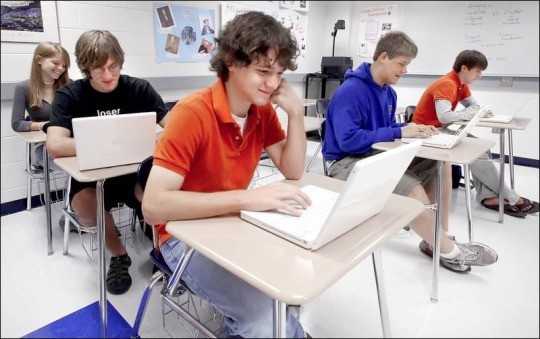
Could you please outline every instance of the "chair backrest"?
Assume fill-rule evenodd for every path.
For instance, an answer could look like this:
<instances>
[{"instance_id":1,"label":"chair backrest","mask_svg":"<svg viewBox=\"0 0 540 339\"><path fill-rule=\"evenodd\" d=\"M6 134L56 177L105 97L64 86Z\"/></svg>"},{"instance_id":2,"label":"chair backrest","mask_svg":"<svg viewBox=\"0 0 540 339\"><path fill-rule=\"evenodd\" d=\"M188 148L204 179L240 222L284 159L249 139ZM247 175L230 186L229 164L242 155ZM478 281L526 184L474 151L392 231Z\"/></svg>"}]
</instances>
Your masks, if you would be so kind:
<instances>
[{"instance_id":1,"label":"chair backrest","mask_svg":"<svg viewBox=\"0 0 540 339\"><path fill-rule=\"evenodd\" d=\"M414 111L415 113L416 107L417 106L411 105L410 105L406 107L405 112L405 122L409 123L412 122Z\"/></svg>"},{"instance_id":2,"label":"chair backrest","mask_svg":"<svg viewBox=\"0 0 540 339\"><path fill-rule=\"evenodd\" d=\"M316 100L316 111L317 117L322 118L324 118L326 115L327 110L329 103L330 100L327 98L321 98Z\"/></svg>"},{"instance_id":3,"label":"chair backrest","mask_svg":"<svg viewBox=\"0 0 540 339\"><path fill-rule=\"evenodd\" d=\"M139 182L143 191L144 191L149 174L153 164L153 156L149 156L141 162L138 168L137 173L137 178L138 184Z\"/></svg>"},{"instance_id":4,"label":"chair backrest","mask_svg":"<svg viewBox=\"0 0 540 339\"><path fill-rule=\"evenodd\" d=\"M169 111L173 108L176 103L176 101L167 101L169 102L165 102L165 104L167 111Z\"/></svg>"},{"instance_id":5,"label":"chair backrest","mask_svg":"<svg viewBox=\"0 0 540 339\"><path fill-rule=\"evenodd\" d=\"M137 173L137 181L141 186L143 193L153 164L153 156L149 156L141 162L138 168ZM152 237L154 248L158 248L158 238L154 225L146 224L151 227L152 233Z\"/></svg>"}]
</instances>

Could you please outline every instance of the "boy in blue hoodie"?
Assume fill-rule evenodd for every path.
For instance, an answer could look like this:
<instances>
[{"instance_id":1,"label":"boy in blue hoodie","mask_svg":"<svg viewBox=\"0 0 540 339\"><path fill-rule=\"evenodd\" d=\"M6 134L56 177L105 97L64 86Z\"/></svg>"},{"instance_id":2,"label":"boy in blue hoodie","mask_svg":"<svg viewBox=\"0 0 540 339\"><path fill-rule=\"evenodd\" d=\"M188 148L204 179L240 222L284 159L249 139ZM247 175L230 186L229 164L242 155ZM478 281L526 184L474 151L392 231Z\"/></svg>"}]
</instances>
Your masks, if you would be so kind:
<instances>
[{"instance_id":1,"label":"boy in blue hoodie","mask_svg":"<svg viewBox=\"0 0 540 339\"><path fill-rule=\"evenodd\" d=\"M345 82L336 90L328 106L323 151L325 160L333 162L328 169L330 176L346 180L355 163L361 159L379 153L371 147L376 142L391 141L404 137L428 137L439 132L433 126L416 124L397 124L395 118L397 95L391 85L397 83L402 75L406 74L408 65L417 55L417 46L404 32L394 31L384 35L377 44L373 58L373 64L363 63L355 71L348 71L345 75ZM456 272L469 272L471 265L485 266L496 262L497 256L494 250L481 243L457 243L452 236L448 236L448 210L450 190L449 171L449 164L445 164L445 180L442 205L443 221L443 235L441 239L441 266ZM428 159L415 158L396 187L395 193L414 198L425 204L431 204L435 195L434 179L436 175L436 162ZM427 209L413 221L413 229L424 241L420 242L421 252L432 256L431 244L433 239L434 212Z\"/></svg>"}]
</instances>

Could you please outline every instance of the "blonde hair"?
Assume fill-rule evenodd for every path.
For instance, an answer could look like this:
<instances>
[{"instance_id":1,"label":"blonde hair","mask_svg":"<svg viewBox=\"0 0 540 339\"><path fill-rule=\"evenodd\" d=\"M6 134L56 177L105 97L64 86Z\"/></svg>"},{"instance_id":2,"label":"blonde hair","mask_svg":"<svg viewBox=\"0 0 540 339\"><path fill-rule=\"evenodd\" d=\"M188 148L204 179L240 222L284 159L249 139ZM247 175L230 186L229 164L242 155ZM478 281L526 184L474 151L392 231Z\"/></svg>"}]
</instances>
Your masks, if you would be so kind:
<instances>
[{"instance_id":1,"label":"blonde hair","mask_svg":"<svg viewBox=\"0 0 540 339\"><path fill-rule=\"evenodd\" d=\"M34 52L29 83L29 107L41 107L43 98L43 89L44 85L41 66L40 63L43 59L54 57L60 54L65 64L65 71L59 78L54 81L53 88L55 90L67 84L69 80L68 71L70 64L70 58L68 53L60 44L48 41L39 43Z\"/></svg>"},{"instance_id":2,"label":"blonde hair","mask_svg":"<svg viewBox=\"0 0 540 339\"><path fill-rule=\"evenodd\" d=\"M108 31L104 30L91 30L83 33L79 38L75 47L75 54L78 66L83 74L88 78L90 77L90 70L103 66L109 58L114 59L122 68L124 61L124 53L118 41L114 35Z\"/></svg>"}]
</instances>

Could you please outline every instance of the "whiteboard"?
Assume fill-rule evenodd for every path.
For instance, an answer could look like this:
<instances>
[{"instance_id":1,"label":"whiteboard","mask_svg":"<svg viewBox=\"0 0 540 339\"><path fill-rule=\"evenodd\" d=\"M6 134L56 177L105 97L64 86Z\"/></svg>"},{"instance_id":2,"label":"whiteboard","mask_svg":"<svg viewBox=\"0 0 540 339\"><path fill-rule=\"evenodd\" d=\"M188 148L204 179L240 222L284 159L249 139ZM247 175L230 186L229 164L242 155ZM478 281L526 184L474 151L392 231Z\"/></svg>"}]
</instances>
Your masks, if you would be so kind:
<instances>
[{"instance_id":1,"label":"whiteboard","mask_svg":"<svg viewBox=\"0 0 540 339\"><path fill-rule=\"evenodd\" d=\"M454 2L431 1L427 2L406 2L396 1L379 5L373 2L355 7L352 14L353 24L356 20L356 33L351 33L351 48L356 59L360 61L370 61L375 44L374 37L379 37L387 29L404 31L414 40L418 47L418 57L409 65L409 74L434 75L446 74L450 70L458 53L465 49L475 49L485 54L488 60L488 67L482 75L496 76L539 77L539 5L537 1L495 2L484 1Z\"/></svg>"}]
</instances>

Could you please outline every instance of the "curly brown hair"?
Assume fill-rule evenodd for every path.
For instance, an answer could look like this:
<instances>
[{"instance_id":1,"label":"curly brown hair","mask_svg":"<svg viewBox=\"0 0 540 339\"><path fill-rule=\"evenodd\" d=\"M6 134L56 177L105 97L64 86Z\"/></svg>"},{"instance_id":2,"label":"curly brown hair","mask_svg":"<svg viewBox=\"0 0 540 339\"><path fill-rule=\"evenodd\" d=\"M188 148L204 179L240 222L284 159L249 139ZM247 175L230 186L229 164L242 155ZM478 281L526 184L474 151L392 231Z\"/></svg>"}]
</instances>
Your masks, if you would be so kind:
<instances>
[{"instance_id":1,"label":"curly brown hair","mask_svg":"<svg viewBox=\"0 0 540 339\"><path fill-rule=\"evenodd\" d=\"M276 50L277 58L277 62L286 69L294 70L298 67L295 62L299 52L296 40L292 35L289 29L287 29L274 18L261 12L251 11L237 16L226 24L216 40L218 46L216 54L212 58L210 62L210 69L217 72L217 75L224 81L228 80L229 72L228 67L233 65L240 66L249 66L252 62L256 61L261 57L266 58L268 52L272 49Z\"/></svg>"}]
</instances>

